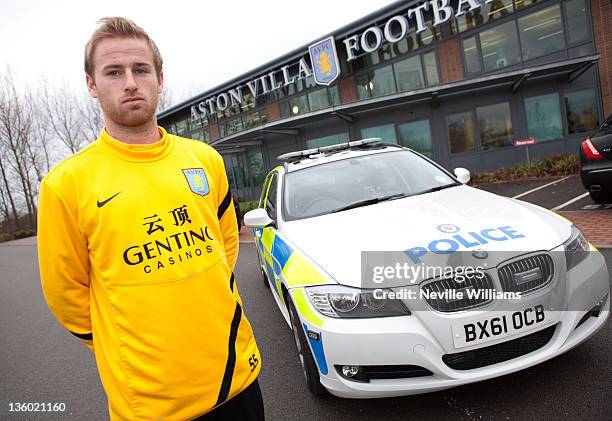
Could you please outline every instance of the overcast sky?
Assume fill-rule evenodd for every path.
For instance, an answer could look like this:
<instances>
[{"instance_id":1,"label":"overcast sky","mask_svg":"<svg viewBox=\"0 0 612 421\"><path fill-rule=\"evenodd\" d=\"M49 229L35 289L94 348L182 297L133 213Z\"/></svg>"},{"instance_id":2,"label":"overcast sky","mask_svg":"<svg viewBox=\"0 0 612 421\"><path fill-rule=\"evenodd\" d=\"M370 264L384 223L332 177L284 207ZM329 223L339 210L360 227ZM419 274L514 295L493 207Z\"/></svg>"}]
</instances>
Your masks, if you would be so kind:
<instances>
[{"instance_id":1,"label":"overcast sky","mask_svg":"<svg viewBox=\"0 0 612 421\"><path fill-rule=\"evenodd\" d=\"M146 30L155 41L163 56L166 85L170 88L174 102L185 99L250 70L343 26L392 2L391 0L267 0L202 0L198 1L184 0L149 1L133 0L76 1L66 0L0 0L0 71L9 66L20 85L35 82L43 75L56 83L64 80L76 90L85 91L83 67L83 48L100 18L106 16L122 16L130 18Z\"/></svg>"}]
</instances>

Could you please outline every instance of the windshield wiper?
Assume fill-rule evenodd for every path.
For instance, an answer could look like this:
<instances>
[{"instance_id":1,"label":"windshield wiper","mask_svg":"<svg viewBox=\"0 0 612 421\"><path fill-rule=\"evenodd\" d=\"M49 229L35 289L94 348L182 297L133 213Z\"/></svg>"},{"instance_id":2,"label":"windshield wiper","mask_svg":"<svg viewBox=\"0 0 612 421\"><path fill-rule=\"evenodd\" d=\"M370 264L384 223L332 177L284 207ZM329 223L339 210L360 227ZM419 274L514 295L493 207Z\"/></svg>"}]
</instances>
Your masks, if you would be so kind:
<instances>
[{"instance_id":1,"label":"windshield wiper","mask_svg":"<svg viewBox=\"0 0 612 421\"><path fill-rule=\"evenodd\" d=\"M429 193L439 191L443 189L461 185L463 184L456 182L450 184L438 186L413 194L417 195Z\"/></svg>"},{"instance_id":2,"label":"windshield wiper","mask_svg":"<svg viewBox=\"0 0 612 421\"><path fill-rule=\"evenodd\" d=\"M333 210L332 213L334 213L356 208L370 205L378 203L385 201L397 199L409 196L409 194L403 193L395 194L392 195L358 201L337 209Z\"/></svg>"}]
</instances>

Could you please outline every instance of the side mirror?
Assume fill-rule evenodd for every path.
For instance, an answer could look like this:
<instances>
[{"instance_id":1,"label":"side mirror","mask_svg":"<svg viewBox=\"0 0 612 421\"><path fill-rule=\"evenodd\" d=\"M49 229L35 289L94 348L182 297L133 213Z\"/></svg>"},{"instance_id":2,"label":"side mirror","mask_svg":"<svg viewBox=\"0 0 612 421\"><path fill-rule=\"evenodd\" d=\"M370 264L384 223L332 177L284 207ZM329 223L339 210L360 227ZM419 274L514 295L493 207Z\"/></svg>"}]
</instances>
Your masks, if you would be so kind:
<instances>
[{"instance_id":1,"label":"side mirror","mask_svg":"<svg viewBox=\"0 0 612 421\"><path fill-rule=\"evenodd\" d=\"M453 172L459 181L463 184L467 184L469 181L471 176L470 171L464 168L458 167L460 168L455 168Z\"/></svg>"},{"instance_id":2,"label":"side mirror","mask_svg":"<svg viewBox=\"0 0 612 421\"><path fill-rule=\"evenodd\" d=\"M267 211L262 208L258 208L250 211L246 213L243 217L244 223L247 227L258 228L263 228L268 226L274 222L268 215Z\"/></svg>"}]
</instances>

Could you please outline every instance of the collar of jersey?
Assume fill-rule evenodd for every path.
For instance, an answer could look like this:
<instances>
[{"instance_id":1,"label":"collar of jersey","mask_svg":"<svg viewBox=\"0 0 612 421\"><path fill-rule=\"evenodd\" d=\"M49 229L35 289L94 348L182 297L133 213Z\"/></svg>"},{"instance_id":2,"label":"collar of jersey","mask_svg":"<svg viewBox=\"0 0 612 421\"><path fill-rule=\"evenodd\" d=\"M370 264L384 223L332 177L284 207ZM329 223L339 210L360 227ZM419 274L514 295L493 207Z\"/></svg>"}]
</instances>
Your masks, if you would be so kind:
<instances>
[{"instance_id":1,"label":"collar of jersey","mask_svg":"<svg viewBox=\"0 0 612 421\"><path fill-rule=\"evenodd\" d=\"M96 143L106 151L117 157L128 161L137 162L150 162L159 160L165 157L172 151L174 144L174 140L173 136L168 134L164 128L158 126L158 130L162 136L160 140L151 144L129 144L121 141L113 137L103 128Z\"/></svg>"}]
</instances>

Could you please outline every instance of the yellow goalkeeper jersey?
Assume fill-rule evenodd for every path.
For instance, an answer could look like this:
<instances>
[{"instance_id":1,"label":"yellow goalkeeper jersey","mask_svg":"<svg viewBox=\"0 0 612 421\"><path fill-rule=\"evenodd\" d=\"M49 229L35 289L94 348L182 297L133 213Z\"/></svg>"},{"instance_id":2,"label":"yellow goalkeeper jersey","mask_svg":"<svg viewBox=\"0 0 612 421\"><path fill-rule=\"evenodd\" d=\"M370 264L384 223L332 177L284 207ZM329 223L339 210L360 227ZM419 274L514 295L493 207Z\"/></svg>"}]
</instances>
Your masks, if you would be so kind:
<instances>
[{"instance_id":1,"label":"yellow goalkeeper jersey","mask_svg":"<svg viewBox=\"0 0 612 421\"><path fill-rule=\"evenodd\" d=\"M95 142L55 167L42 181L39 194L38 239L39 265L44 296L52 312L62 325L93 350L101 379L108 397L110 418L114 420L188 420L207 412L231 398L251 384L260 372L261 360L251 327L244 315L233 272L238 252L237 222L222 158L213 148L201 142L172 135L159 127L162 138L156 144L130 145L114 139L104 129Z\"/></svg>"}]
</instances>

